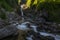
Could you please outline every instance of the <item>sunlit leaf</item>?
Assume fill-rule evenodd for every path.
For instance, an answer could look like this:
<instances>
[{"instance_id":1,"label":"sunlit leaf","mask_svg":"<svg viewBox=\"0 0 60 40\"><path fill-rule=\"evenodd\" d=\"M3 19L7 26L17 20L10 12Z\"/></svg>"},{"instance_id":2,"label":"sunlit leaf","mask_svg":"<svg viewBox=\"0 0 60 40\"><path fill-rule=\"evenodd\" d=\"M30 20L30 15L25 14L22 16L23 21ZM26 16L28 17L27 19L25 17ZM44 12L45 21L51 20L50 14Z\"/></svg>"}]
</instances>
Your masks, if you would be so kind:
<instances>
[{"instance_id":1,"label":"sunlit leaf","mask_svg":"<svg viewBox=\"0 0 60 40\"><path fill-rule=\"evenodd\" d=\"M26 4L28 8L29 6L30 8L31 2L32 0L27 0Z\"/></svg>"}]
</instances>

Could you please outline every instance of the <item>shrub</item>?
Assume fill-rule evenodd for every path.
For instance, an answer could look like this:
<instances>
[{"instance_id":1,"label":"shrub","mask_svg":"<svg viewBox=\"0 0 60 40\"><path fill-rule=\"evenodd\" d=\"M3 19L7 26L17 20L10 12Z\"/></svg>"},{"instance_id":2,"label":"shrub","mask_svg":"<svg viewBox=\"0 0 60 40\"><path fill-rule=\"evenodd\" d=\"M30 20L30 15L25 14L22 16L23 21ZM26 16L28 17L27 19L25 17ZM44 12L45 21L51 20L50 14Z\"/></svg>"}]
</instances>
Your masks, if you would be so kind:
<instances>
[{"instance_id":1,"label":"shrub","mask_svg":"<svg viewBox=\"0 0 60 40\"><path fill-rule=\"evenodd\" d=\"M27 0L27 5L29 5L30 8L32 7L34 8L34 4L36 8L35 10L39 10L42 11L42 9L45 9L48 13L49 14L49 17L48 20L51 20L55 22L60 22L60 0L34 0L34 2L33 3L31 3L32 0L30 2L28 2L28 0ZM28 4L28 3L30 3ZM29 5L30 4L30 5ZM31 5L32 4L32 5Z\"/></svg>"}]
</instances>

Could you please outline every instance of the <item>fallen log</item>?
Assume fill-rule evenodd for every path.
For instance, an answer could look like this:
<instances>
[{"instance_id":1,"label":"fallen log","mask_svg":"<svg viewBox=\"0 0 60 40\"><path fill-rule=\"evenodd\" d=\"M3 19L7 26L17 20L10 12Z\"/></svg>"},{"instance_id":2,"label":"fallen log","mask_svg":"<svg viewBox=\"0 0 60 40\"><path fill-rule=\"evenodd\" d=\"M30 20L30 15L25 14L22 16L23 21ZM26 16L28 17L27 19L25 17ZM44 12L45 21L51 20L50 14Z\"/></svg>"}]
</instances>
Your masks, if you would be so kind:
<instances>
[{"instance_id":1,"label":"fallen log","mask_svg":"<svg viewBox=\"0 0 60 40\"><path fill-rule=\"evenodd\" d=\"M17 30L16 26L10 25L1 29L0 30L0 39L1 39L8 36L13 35L15 35L16 34L18 29Z\"/></svg>"}]
</instances>

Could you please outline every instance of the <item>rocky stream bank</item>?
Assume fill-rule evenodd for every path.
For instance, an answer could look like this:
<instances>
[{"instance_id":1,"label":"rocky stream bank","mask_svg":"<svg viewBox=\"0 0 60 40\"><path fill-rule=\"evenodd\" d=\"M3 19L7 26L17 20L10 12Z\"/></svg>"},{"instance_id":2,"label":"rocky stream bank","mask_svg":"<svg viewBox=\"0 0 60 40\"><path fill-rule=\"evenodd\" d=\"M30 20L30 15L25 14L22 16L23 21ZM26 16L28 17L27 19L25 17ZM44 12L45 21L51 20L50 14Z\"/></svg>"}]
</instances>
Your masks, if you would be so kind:
<instances>
[{"instance_id":1,"label":"rocky stream bank","mask_svg":"<svg viewBox=\"0 0 60 40\"><path fill-rule=\"evenodd\" d=\"M2 40L60 40L60 24L58 24L54 22L49 21L48 19L48 15L46 11L44 9L43 11L34 13L33 9L31 12L31 10L29 11L24 11L24 22L20 21L22 20L22 17L17 15L16 13L12 12L7 12L7 21L0 19L0 33L1 35L2 33L2 37L0 34L0 38ZM7 34L8 34L8 35L7 36ZM4 35L6 36L3 36Z\"/></svg>"}]
</instances>

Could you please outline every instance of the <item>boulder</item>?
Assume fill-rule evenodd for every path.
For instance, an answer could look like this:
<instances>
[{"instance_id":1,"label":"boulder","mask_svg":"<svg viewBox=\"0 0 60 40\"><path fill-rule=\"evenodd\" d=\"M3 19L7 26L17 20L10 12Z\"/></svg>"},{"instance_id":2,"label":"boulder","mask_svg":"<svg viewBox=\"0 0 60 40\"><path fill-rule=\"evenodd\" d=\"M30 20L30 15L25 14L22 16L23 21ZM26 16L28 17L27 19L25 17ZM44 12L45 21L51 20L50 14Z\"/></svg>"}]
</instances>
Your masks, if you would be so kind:
<instances>
[{"instance_id":1,"label":"boulder","mask_svg":"<svg viewBox=\"0 0 60 40\"><path fill-rule=\"evenodd\" d=\"M17 34L18 33L17 30L18 30L15 26L11 25L8 26L1 29L0 30L0 39L1 39L8 36L13 35L13 36Z\"/></svg>"}]
</instances>

